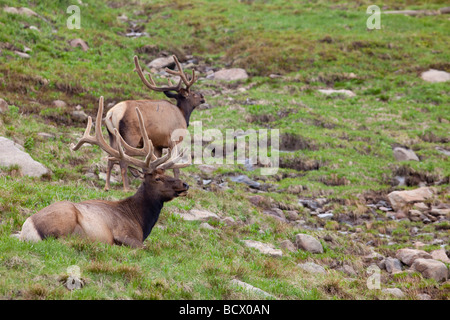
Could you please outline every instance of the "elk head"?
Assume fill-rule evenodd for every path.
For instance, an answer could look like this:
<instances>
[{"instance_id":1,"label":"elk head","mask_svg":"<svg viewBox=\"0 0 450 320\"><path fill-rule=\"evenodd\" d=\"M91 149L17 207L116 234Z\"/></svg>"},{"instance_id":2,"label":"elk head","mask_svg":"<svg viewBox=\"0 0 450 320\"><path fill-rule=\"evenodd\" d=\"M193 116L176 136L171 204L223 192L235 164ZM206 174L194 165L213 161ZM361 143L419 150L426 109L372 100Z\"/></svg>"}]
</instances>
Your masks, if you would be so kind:
<instances>
[{"instance_id":1,"label":"elk head","mask_svg":"<svg viewBox=\"0 0 450 320\"><path fill-rule=\"evenodd\" d=\"M198 80L195 74L195 70L192 70L192 76L190 77L184 72L180 63L174 54L173 57L177 70L172 70L166 67L165 71L170 74L180 77L180 79L177 85L175 85L168 79L169 86L162 86L158 87L149 73L149 77L148 81L144 75L137 56L134 56L135 69L144 84L153 91L162 92L169 98L176 99L178 108L182 111L185 118L187 126L189 125L189 121L190 115L195 108L196 107L206 102L203 94L196 92L191 92L190 87ZM181 88L183 83L185 84L185 88Z\"/></svg>"}]
</instances>

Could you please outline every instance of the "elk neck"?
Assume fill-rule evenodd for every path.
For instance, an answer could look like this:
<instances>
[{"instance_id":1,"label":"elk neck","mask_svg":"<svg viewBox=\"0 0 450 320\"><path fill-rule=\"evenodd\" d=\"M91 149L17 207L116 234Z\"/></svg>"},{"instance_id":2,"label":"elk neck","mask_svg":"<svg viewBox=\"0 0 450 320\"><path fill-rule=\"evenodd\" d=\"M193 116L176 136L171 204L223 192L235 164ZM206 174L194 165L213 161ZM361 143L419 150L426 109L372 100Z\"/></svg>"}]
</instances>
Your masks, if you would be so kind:
<instances>
[{"instance_id":1,"label":"elk neck","mask_svg":"<svg viewBox=\"0 0 450 320\"><path fill-rule=\"evenodd\" d=\"M127 218L132 219L137 222L140 227L142 228L143 240L145 240L151 232L159 217L162 207L163 209L164 201L159 197L155 196L155 194L146 188L144 181L134 195L119 202Z\"/></svg>"},{"instance_id":2,"label":"elk neck","mask_svg":"<svg viewBox=\"0 0 450 320\"><path fill-rule=\"evenodd\" d=\"M192 108L191 103L190 105L189 101L179 101L179 99L177 102L177 106L183 115L184 118L186 122L186 126L188 127L191 114L194 108Z\"/></svg>"}]
</instances>

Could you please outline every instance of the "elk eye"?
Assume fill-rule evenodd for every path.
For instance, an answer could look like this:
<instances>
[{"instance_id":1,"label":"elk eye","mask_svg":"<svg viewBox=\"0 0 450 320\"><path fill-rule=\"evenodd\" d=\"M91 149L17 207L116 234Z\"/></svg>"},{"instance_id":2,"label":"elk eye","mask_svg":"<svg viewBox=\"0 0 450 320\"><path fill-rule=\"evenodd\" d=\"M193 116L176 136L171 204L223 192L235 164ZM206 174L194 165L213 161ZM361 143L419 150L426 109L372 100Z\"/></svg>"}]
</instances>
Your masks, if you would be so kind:
<instances>
[{"instance_id":1,"label":"elk eye","mask_svg":"<svg viewBox=\"0 0 450 320\"><path fill-rule=\"evenodd\" d=\"M161 178L156 178L155 181L161 181Z\"/></svg>"}]
</instances>

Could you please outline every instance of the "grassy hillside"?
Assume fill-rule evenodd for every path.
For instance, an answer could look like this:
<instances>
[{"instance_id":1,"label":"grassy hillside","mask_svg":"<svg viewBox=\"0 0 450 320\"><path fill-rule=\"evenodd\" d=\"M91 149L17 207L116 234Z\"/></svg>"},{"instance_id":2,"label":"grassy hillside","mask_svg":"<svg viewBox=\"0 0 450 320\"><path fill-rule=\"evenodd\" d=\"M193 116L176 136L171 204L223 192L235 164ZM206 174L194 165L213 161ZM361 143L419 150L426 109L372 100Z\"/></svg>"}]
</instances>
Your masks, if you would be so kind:
<instances>
[{"instance_id":1,"label":"grassy hillside","mask_svg":"<svg viewBox=\"0 0 450 320\"><path fill-rule=\"evenodd\" d=\"M50 169L51 173L41 178L30 178L22 175L18 167L0 169L0 298L17 299L257 299L265 298L234 286L229 281L238 279L266 291L277 299L393 299L388 293L366 288L368 262L363 258L373 251L392 257L398 248L413 248L417 241L423 242L423 250L449 249L449 218L431 224L390 218L383 210L372 210L368 205L387 200L387 194L393 190L412 189L423 185L436 187L435 203L449 204L450 160L444 150L450 151L450 114L449 83L430 83L422 80L419 74L431 68L450 72L449 15L413 16L381 14L381 30L368 30L366 26L368 1L218 1L105 1L83 0L81 5L81 29L68 29L66 23L71 14L65 11L72 1L0 1L0 95L10 106L0 116L0 135L16 141L35 159ZM251 129L268 128L280 130L280 168L275 175L263 176L258 168L251 171L241 165L217 166L212 174L195 165L182 170L182 177L191 187L189 195L166 204L157 224L141 250L92 243L78 239L50 240L35 244L23 243L9 235L19 231L26 217L58 200L121 199L132 194L124 194L120 183L114 184L111 191L103 192L104 182L97 176L106 170L105 154L95 147L71 151L68 146L80 137L87 122L71 115L79 104L88 115L96 115L99 96L105 96L105 107L126 99L164 98L143 86L133 69L133 55L146 64L162 54L176 54L183 62L193 57L200 78L192 90L204 92L208 105L193 111L191 122L201 121L204 129ZM408 271L393 275L382 271L382 288L400 288L408 299L417 299L419 293L427 293L434 299L448 299L450 286ZM272 244L279 249L282 240L295 241L295 234L311 234L321 241L325 253L315 254L302 250L284 251L281 258L269 257L243 245L242 240L250 239ZM185 222L177 214L200 208L216 213L222 218L231 217L236 222L210 221L213 230L201 228L201 222ZM222 82L207 79L208 69L245 68L250 77L244 81ZM381 6L382 10L415 9L436 10L445 6L444 1L408 1L408 5L386 0ZM331 220L321 219L299 204L299 200L325 198L324 210L335 214ZM78 265L85 285L81 290L66 290L67 267ZM293 210L303 223L284 223L263 212L277 207L286 215ZM412 149L421 161L395 161L393 149L396 145ZM318 263L326 268L326 275L309 273L296 266L307 261ZM260 183L259 191L229 179L240 173ZM31 8L39 16L29 16L5 12L4 6ZM352 90L355 96L325 95L317 90L327 88ZM69 45L70 40L83 39L90 46L87 51ZM353 267L355 275L342 271L343 265ZM55 107L54 100L64 100L67 106ZM145 33L140 37L128 37L131 32ZM141 182L131 177L134 190ZM251 201L254 195L262 196L257 204ZM405 179L405 185L399 185L396 176ZM28 58L20 57L17 52L27 52ZM52 134L46 139L41 132Z\"/></svg>"}]
</instances>

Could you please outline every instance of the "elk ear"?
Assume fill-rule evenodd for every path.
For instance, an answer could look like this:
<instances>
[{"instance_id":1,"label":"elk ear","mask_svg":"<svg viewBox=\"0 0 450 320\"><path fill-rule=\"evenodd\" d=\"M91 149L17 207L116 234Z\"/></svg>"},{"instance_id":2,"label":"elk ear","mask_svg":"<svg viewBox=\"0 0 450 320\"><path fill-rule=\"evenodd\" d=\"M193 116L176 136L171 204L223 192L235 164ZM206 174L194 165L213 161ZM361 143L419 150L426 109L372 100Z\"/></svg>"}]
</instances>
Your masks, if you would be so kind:
<instances>
[{"instance_id":1,"label":"elk ear","mask_svg":"<svg viewBox=\"0 0 450 320\"><path fill-rule=\"evenodd\" d=\"M164 93L168 98L172 98L176 99L178 95L177 93L169 91L164 91Z\"/></svg>"},{"instance_id":2,"label":"elk ear","mask_svg":"<svg viewBox=\"0 0 450 320\"><path fill-rule=\"evenodd\" d=\"M184 88L180 89L179 94L183 96L184 98L188 98L189 94L189 90L183 89Z\"/></svg>"}]
</instances>

